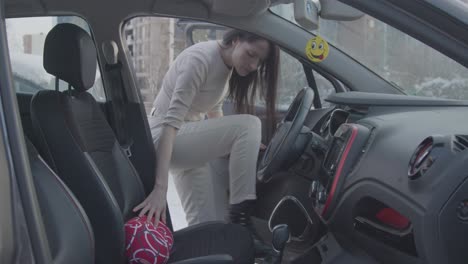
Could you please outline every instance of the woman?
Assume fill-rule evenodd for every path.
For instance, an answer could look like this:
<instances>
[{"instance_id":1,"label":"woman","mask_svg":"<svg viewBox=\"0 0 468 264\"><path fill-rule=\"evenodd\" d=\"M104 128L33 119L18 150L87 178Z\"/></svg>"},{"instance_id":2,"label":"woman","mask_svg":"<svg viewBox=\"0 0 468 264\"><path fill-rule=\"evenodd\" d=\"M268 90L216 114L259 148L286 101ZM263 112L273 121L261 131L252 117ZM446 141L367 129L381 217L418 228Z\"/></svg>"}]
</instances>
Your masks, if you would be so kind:
<instances>
[{"instance_id":1,"label":"woman","mask_svg":"<svg viewBox=\"0 0 468 264\"><path fill-rule=\"evenodd\" d=\"M213 186L194 187L191 179L194 173L209 179L209 162L229 155L229 209L230 221L246 226L254 233L250 220L256 197L255 187L256 181L256 166L261 137L261 124L257 117L244 113L252 113L254 102L258 94L266 99L267 115L272 125L274 119L279 49L269 41L243 31L231 30L225 34L222 42L212 41L199 43L188 48L181 53L172 64L164 78L161 90L153 103L154 107L149 121L156 149L156 175L154 188L146 200L136 207L134 211L140 210L140 216L147 214L150 222L153 217L156 225L159 220L166 221L166 199L169 169L183 175L182 179L187 179L188 184L184 184L184 180L177 182L179 193L192 192L195 198L183 202L186 213L202 215L208 201L197 201L203 194L213 192ZM244 114L223 117L222 104L227 95L235 101L237 111ZM200 220L194 215L194 219L191 224ZM211 180L203 182L209 186Z\"/></svg>"}]
</instances>

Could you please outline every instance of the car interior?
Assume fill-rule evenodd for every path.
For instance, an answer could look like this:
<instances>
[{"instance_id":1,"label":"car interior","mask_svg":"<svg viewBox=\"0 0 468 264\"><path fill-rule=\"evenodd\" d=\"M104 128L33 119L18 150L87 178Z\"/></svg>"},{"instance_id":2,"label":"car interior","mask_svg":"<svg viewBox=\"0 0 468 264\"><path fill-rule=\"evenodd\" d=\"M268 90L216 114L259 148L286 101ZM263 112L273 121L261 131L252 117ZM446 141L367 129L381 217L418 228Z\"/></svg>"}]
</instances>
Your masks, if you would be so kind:
<instances>
[{"instance_id":1,"label":"car interior","mask_svg":"<svg viewBox=\"0 0 468 264\"><path fill-rule=\"evenodd\" d=\"M132 210L150 193L154 184L156 156L147 119L149 115L146 96L140 86L138 55L130 46L128 33L142 18L177 21L170 34L176 36L179 25L185 28L178 34L190 36L181 49L190 46L199 37L193 29L208 28L212 34L208 39L217 39L216 31L234 28L249 31L272 41L281 48L282 62L293 63L300 73L300 78L288 71L288 64L281 65L281 99L274 132L267 128L264 104L255 104L256 114L262 121L262 141L268 147L259 156L257 176L257 202L254 221L263 241L274 248L274 258L254 258L252 237L241 226L220 222L211 222L179 229L174 228L175 219L170 209L166 221L174 233L175 245L168 263L292 263L465 263L468 258L468 177L465 173L468 155L468 123L464 122L468 109L467 99L420 96L407 92L331 42L328 57L320 62L312 62L306 53L309 40L319 34L324 21L355 21L369 14L446 57L465 71L468 66L468 27L459 14L429 1L357 0L237 0L146 0L142 1L0 0L1 62L6 65L0 73L1 125L0 151L5 148L12 153L0 157L0 166L12 173L10 198L15 201L10 220L15 239L5 245L1 252L13 251L4 263L126 263L124 223L136 215ZM21 29L8 25L9 20L50 17L55 21L49 32L39 37L44 44L39 56L16 56L12 36ZM283 5L293 8L296 23L291 23L273 11ZM231 101L225 101L224 115L236 114ZM208 251L200 249L203 243L215 244ZM164 59L165 54L157 54L152 59ZM367 28L374 28L373 22L366 21ZM22 38L24 49L29 40ZM37 81L42 74L50 75Z\"/></svg>"}]
</instances>

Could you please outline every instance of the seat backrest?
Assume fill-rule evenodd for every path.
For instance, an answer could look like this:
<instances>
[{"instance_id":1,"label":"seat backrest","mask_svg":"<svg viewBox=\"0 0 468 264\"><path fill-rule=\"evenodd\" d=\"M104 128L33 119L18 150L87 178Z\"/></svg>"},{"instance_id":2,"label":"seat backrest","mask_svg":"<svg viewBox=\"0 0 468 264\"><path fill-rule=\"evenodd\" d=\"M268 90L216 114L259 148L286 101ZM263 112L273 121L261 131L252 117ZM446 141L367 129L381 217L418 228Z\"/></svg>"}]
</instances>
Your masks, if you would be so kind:
<instances>
[{"instance_id":1,"label":"seat backrest","mask_svg":"<svg viewBox=\"0 0 468 264\"><path fill-rule=\"evenodd\" d=\"M29 159L37 196L44 223L52 258L54 264L90 264L94 263L94 238L92 229L87 216L79 203L71 192L50 168L39 155L29 140L25 140L28 149Z\"/></svg>"},{"instance_id":2,"label":"seat backrest","mask_svg":"<svg viewBox=\"0 0 468 264\"><path fill-rule=\"evenodd\" d=\"M35 134L40 153L46 157L47 162L54 165L58 174L77 197L90 219L96 239L96 263L122 263L124 259L124 222L134 216L132 209L144 199L144 191L138 175L118 143L114 134L98 104L87 91L93 85L96 71L96 51L93 41L87 32L73 24L59 24L50 31L46 38L44 50L44 68L51 74L69 83L73 89L68 91L40 91L33 98L31 105L31 115Z\"/></svg>"}]
</instances>

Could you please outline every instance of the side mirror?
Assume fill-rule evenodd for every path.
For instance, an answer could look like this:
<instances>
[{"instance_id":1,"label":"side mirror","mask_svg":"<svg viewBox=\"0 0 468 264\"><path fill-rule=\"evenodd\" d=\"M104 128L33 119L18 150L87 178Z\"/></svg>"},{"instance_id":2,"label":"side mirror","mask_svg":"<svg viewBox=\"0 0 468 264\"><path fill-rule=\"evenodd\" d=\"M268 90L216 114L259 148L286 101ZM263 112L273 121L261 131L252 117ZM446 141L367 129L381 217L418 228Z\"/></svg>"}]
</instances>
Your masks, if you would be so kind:
<instances>
[{"instance_id":1,"label":"side mirror","mask_svg":"<svg viewBox=\"0 0 468 264\"><path fill-rule=\"evenodd\" d=\"M320 17L324 19L348 21L355 20L360 18L365 14L360 11L343 3L338 0L320 0L320 6L321 4L320 13Z\"/></svg>"}]
</instances>

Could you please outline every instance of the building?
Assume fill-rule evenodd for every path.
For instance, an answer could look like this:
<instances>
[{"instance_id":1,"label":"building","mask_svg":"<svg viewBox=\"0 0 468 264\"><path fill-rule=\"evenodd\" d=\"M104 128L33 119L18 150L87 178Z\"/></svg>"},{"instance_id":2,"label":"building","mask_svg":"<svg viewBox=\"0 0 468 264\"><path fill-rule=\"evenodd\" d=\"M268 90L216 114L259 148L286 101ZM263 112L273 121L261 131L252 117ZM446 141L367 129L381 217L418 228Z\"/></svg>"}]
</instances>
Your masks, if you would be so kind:
<instances>
[{"instance_id":1,"label":"building","mask_svg":"<svg viewBox=\"0 0 468 264\"><path fill-rule=\"evenodd\" d=\"M148 113L151 106L152 102L159 91L164 75L173 59L174 55L174 19L169 18L147 17L137 17L128 21L124 27L123 36L127 42L128 52L132 57L136 80L136 85L139 88Z\"/></svg>"},{"instance_id":2,"label":"building","mask_svg":"<svg viewBox=\"0 0 468 264\"><path fill-rule=\"evenodd\" d=\"M25 54L42 55L43 53L43 49L45 41L46 36L43 32L38 34L29 34L23 35L23 51Z\"/></svg>"}]
</instances>

